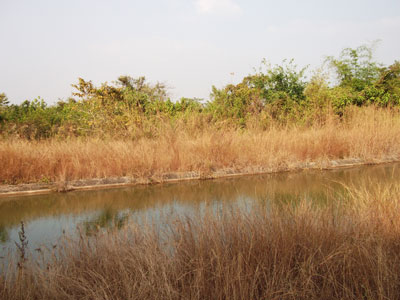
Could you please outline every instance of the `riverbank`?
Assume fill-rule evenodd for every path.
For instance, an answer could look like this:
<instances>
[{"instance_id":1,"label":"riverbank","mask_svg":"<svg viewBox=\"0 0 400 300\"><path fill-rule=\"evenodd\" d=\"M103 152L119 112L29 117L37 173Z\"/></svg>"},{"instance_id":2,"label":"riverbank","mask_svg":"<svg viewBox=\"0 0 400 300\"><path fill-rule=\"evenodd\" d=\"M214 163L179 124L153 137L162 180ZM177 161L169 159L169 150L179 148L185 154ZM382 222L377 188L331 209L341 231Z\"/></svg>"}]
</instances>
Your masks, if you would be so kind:
<instances>
[{"instance_id":1,"label":"riverbank","mask_svg":"<svg viewBox=\"0 0 400 300\"><path fill-rule=\"evenodd\" d=\"M348 159L343 159L326 161L302 163L277 169L265 168L260 167L258 170L245 173L236 173L232 170L222 170L218 172L203 174L199 172L182 173L166 174L161 177L151 178L145 178L137 179L128 177L102 178L83 180L78 180L67 182L45 183L33 183L13 185L0 185L0 199L7 197L40 194L45 194L57 192L66 192L80 190L87 190L104 189L140 185L145 185L169 183L192 180L205 180L254 175L268 174L282 172L293 172L311 170L328 170L333 169L348 168L365 165L373 165L400 162L400 157L388 157L388 158L376 160Z\"/></svg>"}]
</instances>

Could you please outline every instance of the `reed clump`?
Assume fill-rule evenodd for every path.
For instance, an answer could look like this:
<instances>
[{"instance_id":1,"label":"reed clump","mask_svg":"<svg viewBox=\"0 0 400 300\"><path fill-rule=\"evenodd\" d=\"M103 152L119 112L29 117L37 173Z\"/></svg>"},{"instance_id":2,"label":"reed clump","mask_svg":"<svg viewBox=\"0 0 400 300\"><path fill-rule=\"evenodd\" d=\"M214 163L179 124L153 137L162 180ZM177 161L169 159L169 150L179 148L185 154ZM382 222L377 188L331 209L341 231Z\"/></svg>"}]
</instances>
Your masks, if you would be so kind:
<instances>
[{"instance_id":1,"label":"reed clump","mask_svg":"<svg viewBox=\"0 0 400 300\"><path fill-rule=\"evenodd\" d=\"M320 126L271 126L267 131L255 126L244 130L231 127L217 128L216 125L195 130L195 125L189 131L185 125L180 126L164 124L156 137L144 137L136 140L111 138L90 138L52 139L36 141L29 141L25 139L7 139L0 142L0 182L9 184L33 182L66 182L71 180L128 176L135 179L161 178L164 174L192 172L210 174L214 172L249 173L263 171L272 171L296 169L308 162L322 163L337 159L354 158L361 159L365 162L372 162L384 159L398 160L400 153L400 117L396 111L371 107L357 108L347 114L346 119L333 119Z\"/></svg>"},{"instance_id":2,"label":"reed clump","mask_svg":"<svg viewBox=\"0 0 400 300\"><path fill-rule=\"evenodd\" d=\"M58 252L44 264L38 265L28 259L22 273L10 265L7 272L0 274L0 298L5 300L12 299L400 299L400 184L366 189L349 189L346 197L337 197L327 204L312 203L303 198L291 203L260 203L244 210L237 207L227 207L219 213L212 209L206 209L198 214L184 217L166 218L166 222L156 226L149 223L131 224L120 231L114 230L99 233L89 238L84 235L77 241L68 240L58 248Z\"/></svg>"}]
</instances>

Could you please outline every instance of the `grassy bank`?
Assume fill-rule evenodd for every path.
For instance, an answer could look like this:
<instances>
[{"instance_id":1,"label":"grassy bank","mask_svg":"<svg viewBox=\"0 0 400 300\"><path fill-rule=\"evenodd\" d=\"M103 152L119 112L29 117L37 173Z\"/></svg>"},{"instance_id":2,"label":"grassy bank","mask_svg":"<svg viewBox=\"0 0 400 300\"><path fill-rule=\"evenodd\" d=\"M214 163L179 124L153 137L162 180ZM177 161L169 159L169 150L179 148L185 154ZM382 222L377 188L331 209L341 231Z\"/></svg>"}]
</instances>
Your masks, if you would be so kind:
<instances>
[{"instance_id":1,"label":"grassy bank","mask_svg":"<svg viewBox=\"0 0 400 300\"><path fill-rule=\"evenodd\" d=\"M298 68L293 61L283 61L281 65L270 65L264 59L259 69L243 78L241 82L220 87L213 86L209 99L185 98L170 100L166 84L150 83L143 77L120 76L117 81L96 86L93 82L79 78L71 98L49 105L41 98L12 105L4 93L0 93L0 184L14 184L32 182L62 182L79 179L129 177L137 181L157 181L174 173L196 172L203 178L213 174L266 172L299 168L309 162L323 163L330 160L356 158L364 161L395 160L399 158L400 114L400 61L386 66L373 60L372 49L367 46L361 46L355 49L345 48L338 57L327 57L325 67L310 78L306 78L306 68Z\"/></svg>"},{"instance_id":2,"label":"grassy bank","mask_svg":"<svg viewBox=\"0 0 400 300\"><path fill-rule=\"evenodd\" d=\"M377 186L372 189L350 189L347 197L333 199L327 206L299 199L294 203L268 203L267 209L261 204L246 212L235 208L226 208L218 217L211 212L186 218L167 219L168 226L163 227L162 233L150 225L148 226L131 224L118 232L99 233L95 239L88 240L84 235L78 242L67 241L57 252L44 269L40 268L31 260L26 261L22 269L11 266L5 274L0 275L0 298L5 300L12 299L398 299L400 295L400 185Z\"/></svg>"},{"instance_id":3,"label":"grassy bank","mask_svg":"<svg viewBox=\"0 0 400 300\"><path fill-rule=\"evenodd\" d=\"M199 172L205 176L218 172L230 171L242 173L297 168L303 163L312 162L322 163L331 160L347 158L360 158L366 161L374 161L387 158L396 159L400 157L400 116L393 110L366 107L353 109L346 119L333 119L320 126L273 126L266 131L258 128L236 129L211 127L194 130L166 124L160 131L159 137L143 138L134 141L127 139L70 139L33 141L9 139L0 142L0 182L12 184L31 182L40 182L63 181L92 178L101 178L125 176L140 180L152 178L156 180L166 174L178 172Z\"/></svg>"}]
</instances>

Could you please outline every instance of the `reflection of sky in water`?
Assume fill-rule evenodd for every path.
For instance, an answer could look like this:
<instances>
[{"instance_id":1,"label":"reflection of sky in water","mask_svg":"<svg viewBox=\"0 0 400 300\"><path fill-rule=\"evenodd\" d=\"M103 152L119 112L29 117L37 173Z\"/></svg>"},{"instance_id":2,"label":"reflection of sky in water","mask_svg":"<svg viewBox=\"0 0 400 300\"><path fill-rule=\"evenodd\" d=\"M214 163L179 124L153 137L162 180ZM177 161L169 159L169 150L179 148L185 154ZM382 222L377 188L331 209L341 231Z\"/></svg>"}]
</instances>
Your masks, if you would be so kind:
<instances>
[{"instance_id":1,"label":"reflection of sky in water","mask_svg":"<svg viewBox=\"0 0 400 300\"><path fill-rule=\"evenodd\" d=\"M29 242L28 246L31 249L37 248L43 245L49 246L56 242L62 236L63 232L73 232L78 224L90 217L90 214L85 214L76 216L70 215L51 216L39 218L25 222L25 232ZM9 238L7 242L3 243L2 247L15 247L14 241L19 241L18 233L20 230L20 226L13 226L8 232Z\"/></svg>"},{"instance_id":2,"label":"reflection of sky in water","mask_svg":"<svg viewBox=\"0 0 400 300\"><path fill-rule=\"evenodd\" d=\"M274 174L207 181L198 181L152 186L133 187L117 189L30 196L6 199L0 202L0 258L9 249L15 249L14 241L18 241L19 222L24 219L27 239L31 250L43 245L50 247L58 241L64 231L69 235L76 233L77 228L92 230L97 227L105 228L123 224L129 218L137 221L145 219L157 222L168 217L196 214L204 212L207 208L217 212L230 205L245 209L249 209L255 201L260 201L267 205L269 201L286 202L294 202L300 198L305 198L318 204L324 204L327 200L327 194L333 194L342 191L343 187L338 182L357 185L367 182L379 183L384 182L398 182L400 173L399 163L390 165L372 166L331 171L314 171Z\"/></svg>"}]
</instances>

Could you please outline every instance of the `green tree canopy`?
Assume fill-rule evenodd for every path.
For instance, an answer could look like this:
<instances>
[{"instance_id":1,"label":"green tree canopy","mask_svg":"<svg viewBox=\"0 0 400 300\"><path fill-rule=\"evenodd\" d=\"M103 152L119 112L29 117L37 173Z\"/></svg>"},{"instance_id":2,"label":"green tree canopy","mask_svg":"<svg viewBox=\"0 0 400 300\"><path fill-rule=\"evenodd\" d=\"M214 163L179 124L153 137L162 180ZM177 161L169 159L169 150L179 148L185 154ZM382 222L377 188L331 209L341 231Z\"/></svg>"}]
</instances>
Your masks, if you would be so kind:
<instances>
[{"instance_id":1,"label":"green tree canopy","mask_svg":"<svg viewBox=\"0 0 400 300\"><path fill-rule=\"evenodd\" d=\"M349 87L357 91L362 91L365 87L373 84L379 77L381 65L373 60L373 49L365 44L354 49L350 48L344 48L338 58L331 56L329 56L326 60L335 72L339 81L339 85L345 87Z\"/></svg>"}]
</instances>

